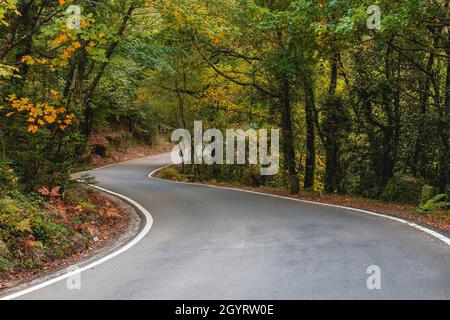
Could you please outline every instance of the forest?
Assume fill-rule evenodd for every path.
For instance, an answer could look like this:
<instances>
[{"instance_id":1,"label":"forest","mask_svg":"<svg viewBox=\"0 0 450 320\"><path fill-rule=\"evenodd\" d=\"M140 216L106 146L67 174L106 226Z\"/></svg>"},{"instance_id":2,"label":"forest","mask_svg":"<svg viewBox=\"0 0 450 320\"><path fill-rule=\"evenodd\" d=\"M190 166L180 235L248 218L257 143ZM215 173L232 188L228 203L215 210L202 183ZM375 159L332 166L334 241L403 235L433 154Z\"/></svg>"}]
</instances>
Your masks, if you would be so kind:
<instances>
[{"instance_id":1,"label":"forest","mask_svg":"<svg viewBox=\"0 0 450 320\"><path fill-rule=\"evenodd\" d=\"M274 177L261 177L257 166L193 166L182 171L196 181L205 179L287 189L292 195L308 191L333 194L354 195L393 202L420 204L439 197L439 209L449 210L450 176L450 0L219 0L0 0L0 189L1 195L0 227L8 220L5 207L14 200L35 199L42 188L64 190L69 188L71 175L101 148L92 138L97 133L115 131L122 132L145 144L153 144L157 136L167 134L178 128L191 129L195 121L202 121L206 127L226 130L232 128L281 129L281 171ZM373 4L380 10L379 15L368 10ZM379 19L378 24L370 29L370 19ZM3 240L7 243L9 232L0 232ZM22 226L21 232L31 232L35 229Z\"/></svg>"}]
</instances>

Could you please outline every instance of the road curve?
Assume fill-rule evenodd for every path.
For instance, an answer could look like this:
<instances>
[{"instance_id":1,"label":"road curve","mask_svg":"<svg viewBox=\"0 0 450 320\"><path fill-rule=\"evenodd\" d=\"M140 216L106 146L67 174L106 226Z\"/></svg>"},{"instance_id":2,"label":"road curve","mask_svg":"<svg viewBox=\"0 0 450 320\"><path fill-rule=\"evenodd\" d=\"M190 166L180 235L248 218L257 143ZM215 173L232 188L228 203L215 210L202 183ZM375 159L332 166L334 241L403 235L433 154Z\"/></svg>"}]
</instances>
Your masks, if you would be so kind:
<instances>
[{"instance_id":1,"label":"road curve","mask_svg":"<svg viewBox=\"0 0 450 320\"><path fill-rule=\"evenodd\" d=\"M144 239L128 251L94 268L83 272L81 290L68 290L64 280L21 297L23 299L450 299L450 246L421 231L394 221L348 210L286 200L260 195L193 185L179 184L149 179L148 173L170 162L170 155L165 154L114 165L92 172L101 187L126 196L138 202L152 214L154 221L152 229ZM367 285L367 268L373 264L381 268L381 290L368 290Z\"/></svg>"}]
</instances>

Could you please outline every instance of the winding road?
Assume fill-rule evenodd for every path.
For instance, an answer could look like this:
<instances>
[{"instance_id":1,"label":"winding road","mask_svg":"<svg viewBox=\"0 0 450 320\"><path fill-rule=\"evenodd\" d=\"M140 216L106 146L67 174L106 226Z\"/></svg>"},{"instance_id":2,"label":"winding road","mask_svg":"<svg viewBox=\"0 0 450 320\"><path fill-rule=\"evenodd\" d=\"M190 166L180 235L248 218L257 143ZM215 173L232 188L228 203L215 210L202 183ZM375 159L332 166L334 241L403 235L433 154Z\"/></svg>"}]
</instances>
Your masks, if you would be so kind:
<instances>
[{"instance_id":1,"label":"winding road","mask_svg":"<svg viewBox=\"0 0 450 320\"><path fill-rule=\"evenodd\" d=\"M149 233L137 244L116 257L82 273L82 290L68 290L64 280L22 296L22 299L322 299L450 299L450 246L429 234L399 222L346 209L288 200L269 196L203 186L172 183L148 178L150 172L170 163L170 155L166 154L127 162L92 171L101 187L133 199L151 213L154 223ZM368 290L367 285L367 268L373 264L381 268L381 290Z\"/></svg>"}]
</instances>

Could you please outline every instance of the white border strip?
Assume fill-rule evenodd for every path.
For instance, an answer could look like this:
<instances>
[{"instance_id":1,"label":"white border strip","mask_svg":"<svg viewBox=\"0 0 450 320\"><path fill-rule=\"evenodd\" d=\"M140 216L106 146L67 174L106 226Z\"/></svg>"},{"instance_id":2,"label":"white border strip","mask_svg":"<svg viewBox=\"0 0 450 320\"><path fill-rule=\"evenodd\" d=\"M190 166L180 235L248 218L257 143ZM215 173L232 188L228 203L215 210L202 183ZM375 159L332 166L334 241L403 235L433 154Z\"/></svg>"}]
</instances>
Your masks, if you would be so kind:
<instances>
[{"instance_id":1,"label":"white border strip","mask_svg":"<svg viewBox=\"0 0 450 320\"><path fill-rule=\"evenodd\" d=\"M108 190L97 186L92 186L92 187L123 199L127 201L136 207L145 217L146 221L145 225L143 229L134 239L124 246L118 250L98 260L79 269L62 275L53 279L44 282L13 294L0 298L0 300L11 300L33 292L56 283L63 280L81 273L84 271L91 269L110 260L119 255L127 251L137 244L148 234L152 227L153 223L153 218L149 212L137 202L123 195Z\"/></svg>"},{"instance_id":2,"label":"white border strip","mask_svg":"<svg viewBox=\"0 0 450 320\"><path fill-rule=\"evenodd\" d=\"M391 216L370 211L366 210L342 206L299 199L283 196L253 191L229 187L217 186L207 184L193 183L173 181L164 179L158 178L153 177L153 175L162 170L173 165L168 165L161 168L155 170L148 175L148 178L156 180L180 184L183 184L199 186L242 192L283 199L299 202L335 208L343 209L366 214L387 219L401 223L426 233L450 246L450 238L430 229L412 222L408 221L404 219Z\"/></svg>"}]
</instances>

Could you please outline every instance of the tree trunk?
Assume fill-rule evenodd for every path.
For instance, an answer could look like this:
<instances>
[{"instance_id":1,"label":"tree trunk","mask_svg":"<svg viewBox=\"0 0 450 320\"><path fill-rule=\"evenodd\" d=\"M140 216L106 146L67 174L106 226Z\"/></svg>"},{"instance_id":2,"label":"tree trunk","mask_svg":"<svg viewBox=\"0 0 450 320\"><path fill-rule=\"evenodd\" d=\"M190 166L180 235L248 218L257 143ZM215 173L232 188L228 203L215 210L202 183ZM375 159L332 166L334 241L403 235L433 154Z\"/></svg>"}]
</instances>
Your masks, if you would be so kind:
<instances>
[{"instance_id":1,"label":"tree trunk","mask_svg":"<svg viewBox=\"0 0 450 320\"><path fill-rule=\"evenodd\" d=\"M324 180L325 190L328 193L332 193L336 192L340 184L339 151L339 145L337 141L337 137L331 132L323 141L326 153L326 164ZM330 83L329 92L330 98L335 96L337 86L338 74L338 70L339 52L336 52L333 56L330 62L331 66ZM331 99L328 101L334 105L327 106L328 110L323 111L329 114L325 115L328 116L331 123L337 123L336 119L333 119L336 112L337 107L334 103L335 99ZM328 128L327 134L331 128Z\"/></svg>"},{"instance_id":2,"label":"tree trunk","mask_svg":"<svg viewBox=\"0 0 450 320\"><path fill-rule=\"evenodd\" d=\"M314 92L311 83L312 82L308 79L304 81L305 101L306 125L306 160L305 175L304 188L313 188L314 186L316 161L315 160L316 153L315 138L315 101Z\"/></svg>"},{"instance_id":3,"label":"tree trunk","mask_svg":"<svg viewBox=\"0 0 450 320\"><path fill-rule=\"evenodd\" d=\"M290 183L290 190L291 194L298 194L300 190L298 172L297 173L296 154L294 144L292 122L292 109L290 97L290 84L287 78L283 77L281 81L281 102L282 124L284 143L285 162L286 168L289 173Z\"/></svg>"},{"instance_id":4,"label":"tree trunk","mask_svg":"<svg viewBox=\"0 0 450 320\"><path fill-rule=\"evenodd\" d=\"M183 97L180 91L178 83L178 80L175 81L175 86L176 92L178 99L178 104L179 108L180 118L183 128L183 129L187 130L187 126L185 118L184 102ZM186 171L185 164L183 160L182 162L182 172L185 173ZM181 154L181 156L184 160L184 153L187 151L185 150L180 150Z\"/></svg>"}]
</instances>

